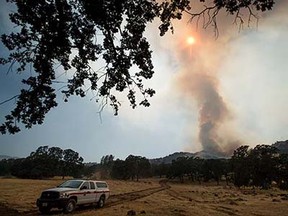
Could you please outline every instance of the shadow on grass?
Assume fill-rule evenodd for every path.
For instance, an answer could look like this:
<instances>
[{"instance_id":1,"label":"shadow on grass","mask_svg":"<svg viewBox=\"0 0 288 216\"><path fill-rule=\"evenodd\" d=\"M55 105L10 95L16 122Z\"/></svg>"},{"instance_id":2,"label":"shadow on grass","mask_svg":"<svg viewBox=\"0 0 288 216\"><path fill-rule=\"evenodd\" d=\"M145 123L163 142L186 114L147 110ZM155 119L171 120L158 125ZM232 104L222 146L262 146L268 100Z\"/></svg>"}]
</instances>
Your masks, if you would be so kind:
<instances>
[{"instance_id":1,"label":"shadow on grass","mask_svg":"<svg viewBox=\"0 0 288 216\"><path fill-rule=\"evenodd\" d=\"M42 214L37 210L39 209L32 210L30 211L20 212L12 207L6 205L0 202L0 216L33 216L37 215L41 216L48 215L70 215L68 214L64 214L63 211L63 210L55 208L56 209L51 209L51 211L47 214ZM82 213L86 211L90 211L98 209L96 206L97 205L85 205L87 206L83 206L75 207L77 208L73 211L73 215Z\"/></svg>"}]
</instances>

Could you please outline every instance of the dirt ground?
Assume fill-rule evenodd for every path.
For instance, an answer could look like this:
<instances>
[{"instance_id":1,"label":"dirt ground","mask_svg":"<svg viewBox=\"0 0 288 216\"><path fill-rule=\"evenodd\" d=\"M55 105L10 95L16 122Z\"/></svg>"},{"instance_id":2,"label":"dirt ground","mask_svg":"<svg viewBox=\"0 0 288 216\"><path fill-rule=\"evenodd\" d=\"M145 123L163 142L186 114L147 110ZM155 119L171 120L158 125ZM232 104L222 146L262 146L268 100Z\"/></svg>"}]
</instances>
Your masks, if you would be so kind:
<instances>
[{"instance_id":1,"label":"dirt ground","mask_svg":"<svg viewBox=\"0 0 288 216\"><path fill-rule=\"evenodd\" d=\"M215 183L201 185L184 183L184 184L169 182L163 179L146 179L139 182L125 181L108 181L111 191L111 195L104 208L100 209L93 207L78 208L72 215L103 216L125 216L129 211L133 210L136 215L155 216L188 216L195 215L199 216L246 215L266 216L273 215L288 215L288 192L273 188L269 190L264 190L249 188L243 188L239 189L232 186L221 185L217 187ZM0 179L0 215L40 215L36 207L35 202L42 190L59 184L62 180L31 180L9 179ZM49 215L62 215L64 214L56 209Z\"/></svg>"}]
</instances>

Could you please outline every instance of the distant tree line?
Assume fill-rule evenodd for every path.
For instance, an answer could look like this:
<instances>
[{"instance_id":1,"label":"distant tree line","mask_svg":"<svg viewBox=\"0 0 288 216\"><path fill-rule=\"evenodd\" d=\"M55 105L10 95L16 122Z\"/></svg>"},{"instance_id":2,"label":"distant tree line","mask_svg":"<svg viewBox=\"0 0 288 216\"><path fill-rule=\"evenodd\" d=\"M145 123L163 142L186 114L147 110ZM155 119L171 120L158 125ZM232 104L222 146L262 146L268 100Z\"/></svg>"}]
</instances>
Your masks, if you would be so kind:
<instances>
[{"instance_id":1,"label":"distant tree line","mask_svg":"<svg viewBox=\"0 0 288 216\"><path fill-rule=\"evenodd\" d=\"M164 164L158 165L157 170L158 174L161 175L165 174L169 178L179 178L179 180L183 182L185 178L192 181L205 182L212 180L218 183L222 180L224 180L228 183L233 183L236 187L247 186L253 186L260 187L264 189L269 188L274 181L281 189L288 189L288 154L280 154L277 148L270 145L258 145L254 148L249 149L249 146L242 146L236 149L230 159L204 159L189 157L180 157L172 161L172 164L168 166Z\"/></svg>"},{"instance_id":2,"label":"distant tree line","mask_svg":"<svg viewBox=\"0 0 288 216\"><path fill-rule=\"evenodd\" d=\"M144 157L130 155L124 160L119 159L115 160L113 155L109 155L103 156L97 170L101 172L101 176L106 178L121 179L125 180L129 179L134 180L145 177L157 176L180 180L181 182L188 181L198 182L200 185L202 182L215 181L218 185L220 181L224 181L228 184L233 184L238 187L245 186L251 186L260 187L264 189L269 188L274 181L281 189L288 189L288 154L280 153L276 147L269 145L258 145L250 150L248 146L241 146L235 150L231 158L227 159L203 159L196 157L179 157L168 164L164 163L158 164L150 164L149 160Z\"/></svg>"},{"instance_id":3,"label":"distant tree line","mask_svg":"<svg viewBox=\"0 0 288 216\"><path fill-rule=\"evenodd\" d=\"M26 178L37 179L50 178L56 176L71 176L77 178L81 177L90 178L98 172L100 172L100 178L110 178L127 180L129 179L138 181L140 178L152 176L151 171L151 166L148 159L144 157L129 155L124 161L119 159L115 160L113 155L102 156L100 164L93 163L85 165L83 162L83 158L76 152L70 149L63 150L57 147L40 146L35 152L31 152L29 156L25 158L15 159L5 159L0 161L0 176L14 176L20 178Z\"/></svg>"},{"instance_id":4,"label":"distant tree line","mask_svg":"<svg viewBox=\"0 0 288 216\"><path fill-rule=\"evenodd\" d=\"M249 186L247 185L259 186L263 188L269 187L273 181L277 183L281 189L288 189L288 154L280 154L277 148L269 145L258 145L253 149L249 149L249 146L242 146L235 150L233 155L231 159L231 165L232 167L234 184L237 186Z\"/></svg>"},{"instance_id":5,"label":"distant tree line","mask_svg":"<svg viewBox=\"0 0 288 216\"><path fill-rule=\"evenodd\" d=\"M148 159L144 157L138 156L130 155L124 160L119 160L121 159L114 160L114 156L112 155L107 155L102 157L99 168L102 177L111 178L115 179L128 180L129 179L138 181L140 179L138 178L150 177L152 176L151 167L151 165Z\"/></svg>"},{"instance_id":6,"label":"distant tree line","mask_svg":"<svg viewBox=\"0 0 288 216\"><path fill-rule=\"evenodd\" d=\"M200 184L203 182L207 182L211 180L216 181L218 185L222 178L229 179L229 172L230 174L229 165L229 159L203 159L196 157L197 158L189 157L180 157L175 160L173 160L171 166L167 167L166 168L167 177L171 179L178 178L182 183L186 179L197 182Z\"/></svg>"},{"instance_id":7,"label":"distant tree line","mask_svg":"<svg viewBox=\"0 0 288 216\"><path fill-rule=\"evenodd\" d=\"M77 177L94 178L96 173L100 174L100 178L108 178L124 180L134 180L138 181L141 178L156 176L174 179L178 179L182 182L189 180L200 184L203 182L214 181L218 183L225 180L227 184L233 184L238 187L245 186L254 186L264 188L269 188L274 181L281 189L288 189L288 154L280 154L276 147L269 145L257 145L254 149L247 146L242 146L236 149L230 159L203 159L196 157L179 157L168 164L151 164L147 158L139 156L130 155L124 160L117 159L112 155L102 156L100 164L84 165L82 157L76 152L70 149L63 150L58 147L41 146L36 151L31 153L27 158L17 159L9 159L0 161L0 175L11 175L22 178L47 178L55 176L70 176Z\"/></svg>"},{"instance_id":8,"label":"distant tree line","mask_svg":"<svg viewBox=\"0 0 288 216\"><path fill-rule=\"evenodd\" d=\"M79 154L71 149L67 149L63 150L59 147L55 147L41 146L35 152L31 152L31 153L27 158L0 160L0 175L10 175L21 178L30 178L35 179L48 178L56 176L69 176L78 177L82 175L84 165L83 164L83 158L79 156Z\"/></svg>"}]
</instances>

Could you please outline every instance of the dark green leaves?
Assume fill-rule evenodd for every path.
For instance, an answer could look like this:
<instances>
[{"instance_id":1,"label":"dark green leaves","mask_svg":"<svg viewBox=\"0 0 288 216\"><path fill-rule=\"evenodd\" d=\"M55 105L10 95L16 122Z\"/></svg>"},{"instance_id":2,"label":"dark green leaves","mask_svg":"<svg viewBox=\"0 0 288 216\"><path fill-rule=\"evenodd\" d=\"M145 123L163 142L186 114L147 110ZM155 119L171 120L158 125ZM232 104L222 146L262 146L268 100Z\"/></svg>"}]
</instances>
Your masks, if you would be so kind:
<instances>
[{"instance_id":1,"label":"dark green leaves","mask_svg":"<svg viewBox=\"0 0 288 216\"><path fill-rule=\"evenodd\" d=\"M261 10L262 12L267 10L271 10L274 4L275 4L275 0L228 0L230 1L222 0L214 0L215 6L220 9L222 8L226 8L227 11L232 14L239 11L239 9L244 8L248 8L253 6L257 9L255 10Z\"/></svg>"},{"instance_id":2,"label":"dark green leaves","mask_svg":"<svg viewBox=\"0 0 288 216\"><path fill-rule=\"evenodd\" d=\"M189 6L190 2L189 0L175 0L173 1L164 1L161 5L161 13L159 14L160 20L161 18L162 23L159 27L160 31L160 35L163 36L169 29L173 32L172 20L175 19L181 19L182 17L183 11L190 8Z\"/></svg>"}]
</instances>

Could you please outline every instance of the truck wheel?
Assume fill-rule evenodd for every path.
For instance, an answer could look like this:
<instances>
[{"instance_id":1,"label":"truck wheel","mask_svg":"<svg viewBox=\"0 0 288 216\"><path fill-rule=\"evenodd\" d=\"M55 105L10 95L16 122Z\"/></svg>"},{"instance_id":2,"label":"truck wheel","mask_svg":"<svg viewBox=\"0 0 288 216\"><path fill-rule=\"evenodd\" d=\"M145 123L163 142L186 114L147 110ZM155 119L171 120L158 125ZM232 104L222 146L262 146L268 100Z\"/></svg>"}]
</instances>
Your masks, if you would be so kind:
<instances>
[{"instance_id":1,"label":"truck wheel","mask_svg":"<svg viewBox=\"0 0 288 216\"><path fill-rule=\"evenodd\" d=\"M51 208L49 207L39 207L39 212L40 210L41 214L48 214L49 213Z\"/></svg>"},{"instance_id":2,"label":"truck wheel","mask_svg":"<svg viewBox=\"0 0 288 216\"><path fill-rule=\"evenodd\" d=\"M64 208L64 213L69 213L73 212L76 206L76 201L74 199L70 199L67 203L65 207Z\"/></svg>"},{"instance_id":3,"label":"truck wheel","mask_svg":"<svg viewBox=\"0 0 288 216\"><path fill-rule=\"evenodd\" d=\"M98 203L98 207L101 208L104 206L105 202L105 197L106 196L102 195L99 200Z\"/></svg>"}]
</instances>

